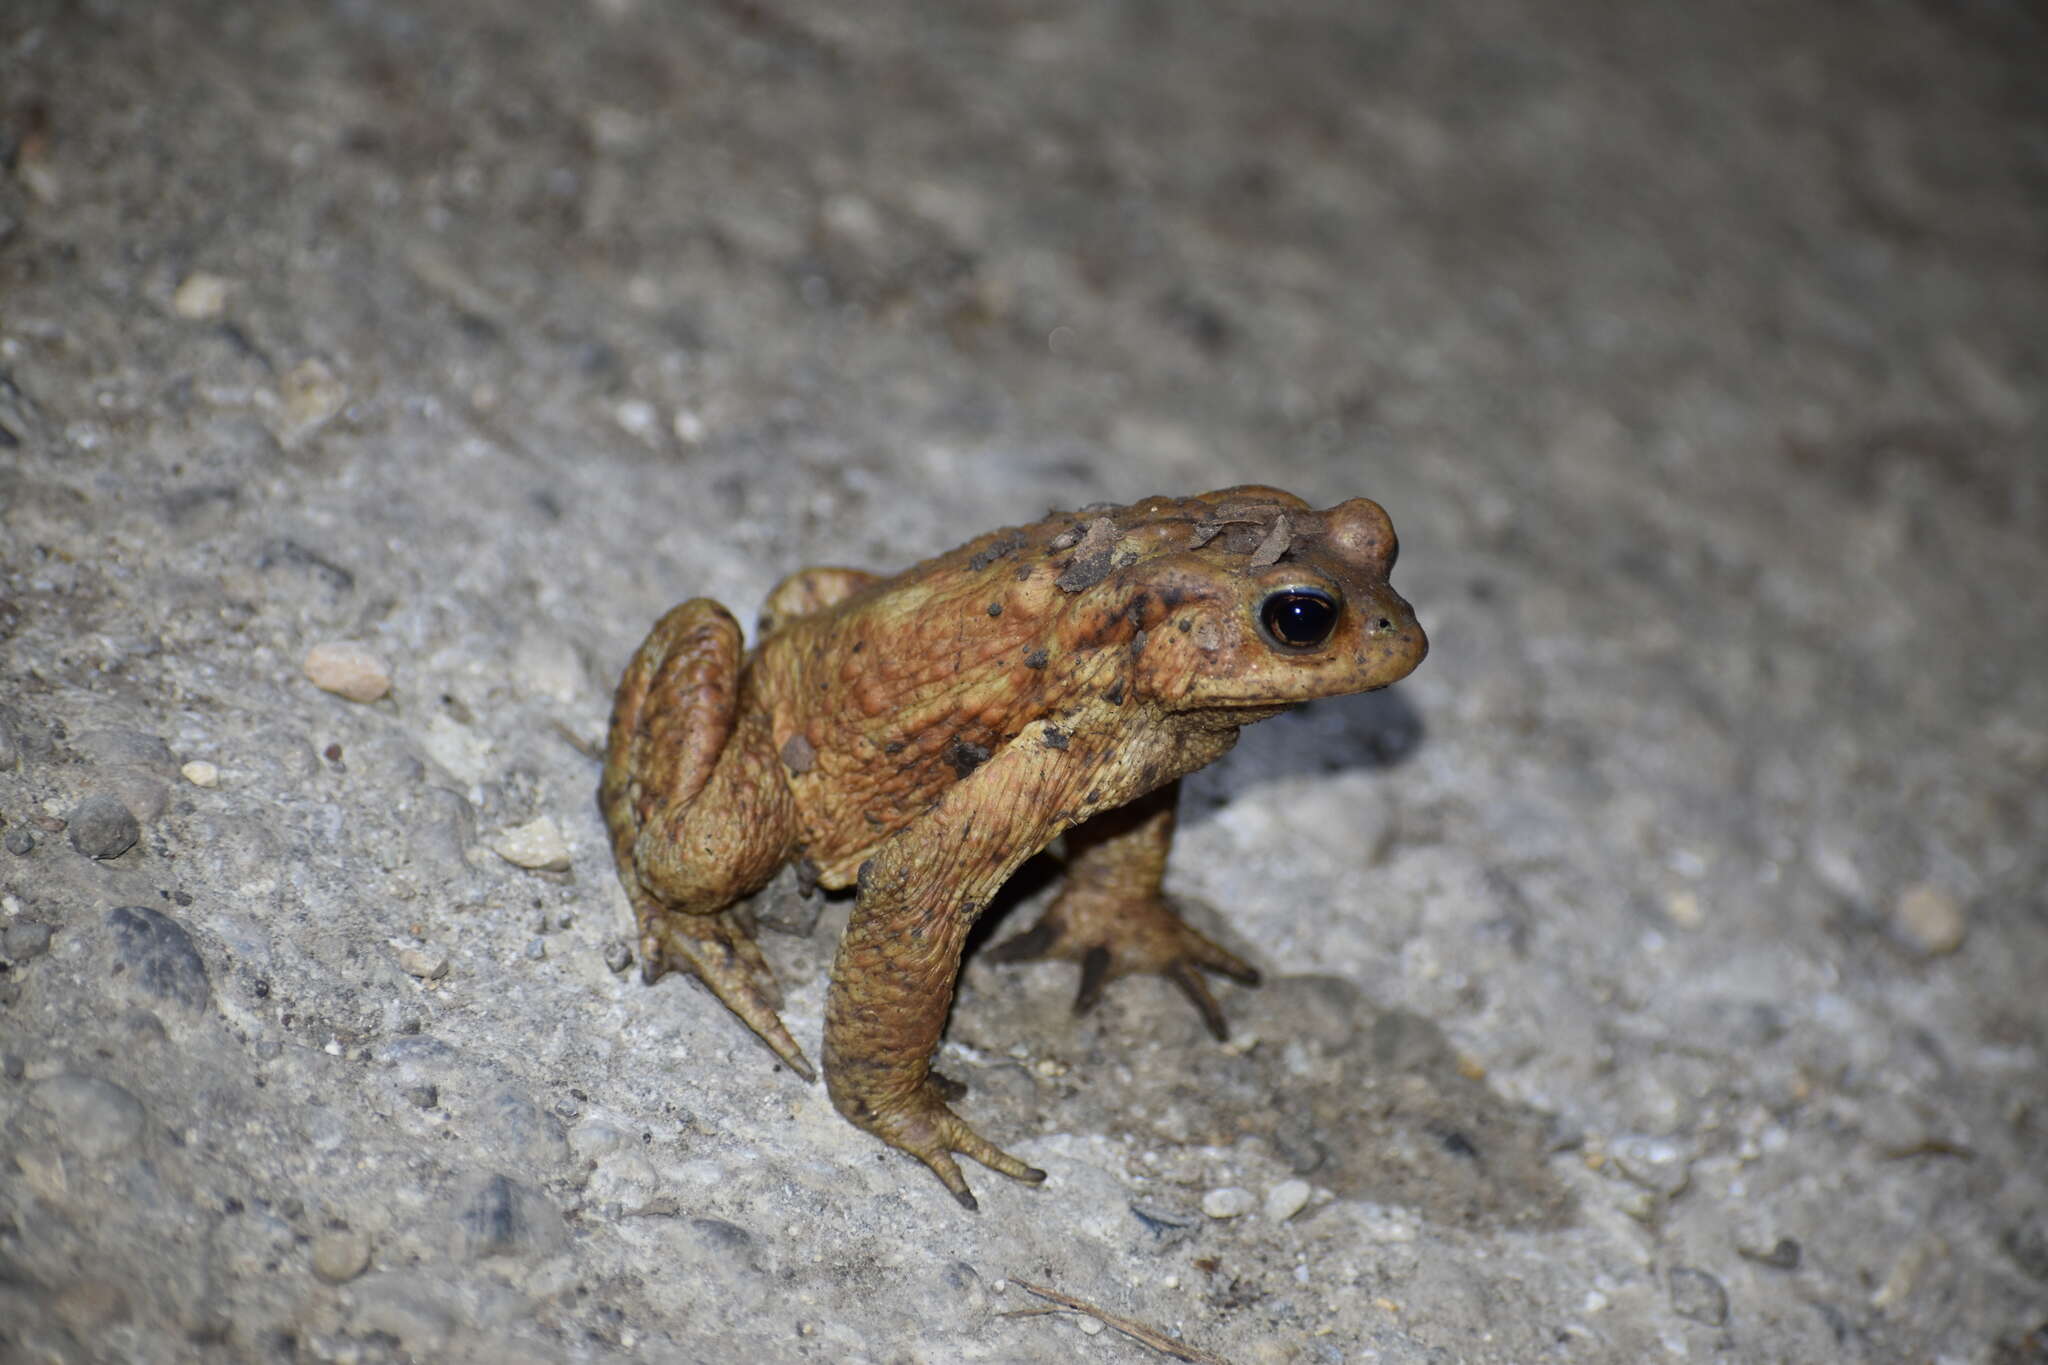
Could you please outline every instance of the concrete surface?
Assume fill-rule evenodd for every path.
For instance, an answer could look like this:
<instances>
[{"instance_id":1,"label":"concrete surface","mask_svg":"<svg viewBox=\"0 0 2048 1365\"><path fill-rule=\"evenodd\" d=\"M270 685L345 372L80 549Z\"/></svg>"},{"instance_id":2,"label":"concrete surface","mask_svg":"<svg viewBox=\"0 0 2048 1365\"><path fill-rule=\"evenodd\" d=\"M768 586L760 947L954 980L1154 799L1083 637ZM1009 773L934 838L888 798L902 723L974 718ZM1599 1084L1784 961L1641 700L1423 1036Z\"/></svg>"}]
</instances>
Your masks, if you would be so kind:
<instances>
[{"instance_id":1,"label":"concrete surface","mask_svg":"<svg viewBox=\"0 0 2048 1365\"><path fill-rule=\"evenodd\" d=\"M29 1361L1149 1361L1154 1349L1079 1314L1016 1316L1038 1283L1233 1361L2041 1361L2048 1350L2048 503L2048 123L2041 11L2016 4L1152 3L198 3L7 0L0 24L0 1356ZM1164 984L1120 984L1096 1018L1069 1019L1070 971L972 964L943 1057L985 1133L1052 1172L1037 1190L975 1170L979 1216L837 1117L693 985L613 970L628 926L593 807L596 743L617 671L658 612L705 592L750 615L769 583L806 562L895 567L1046 507L1255 481L1390 507L1433 656L1398 690L1270 721L1193 784L1173 884L1269 971L1220 1049ZM814 1047L839 901L812 936L767 935L797 1034ZM313 687L300 665L321 642L357 645L389 667L389 695L361 703Z\"/></svg>"}]
</instances>

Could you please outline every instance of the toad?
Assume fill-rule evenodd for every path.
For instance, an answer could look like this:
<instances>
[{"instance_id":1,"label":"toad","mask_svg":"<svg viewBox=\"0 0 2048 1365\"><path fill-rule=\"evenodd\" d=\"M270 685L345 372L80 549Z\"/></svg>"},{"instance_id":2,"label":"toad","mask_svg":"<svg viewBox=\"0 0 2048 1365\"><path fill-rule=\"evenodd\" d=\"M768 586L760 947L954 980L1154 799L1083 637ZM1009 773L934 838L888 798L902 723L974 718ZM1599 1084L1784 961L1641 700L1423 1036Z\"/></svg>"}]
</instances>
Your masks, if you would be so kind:
<instances>
[{"instance_id":1,"label":"toad","mask_svg":"<svg viewBox=\"0 0 2048 1365\"><path fill-rule=\"evenodd\" d=\"M1219 1039L1225 1023L1204 971L1256 985L1254 968L1182 921L1161 891L1179 779L1229 750L1241 727L1310 700L1382 688L1411 673L1428 647L1408 604L1388 586L1397 540L1384 510L1363 498L1320 511L1274 488L1246 486L1193 497L1096 506L993 532L890 577L840 567L798 571L769 593L751 652L728 609L702 597L671 609L634 654L617 691L599 800L635 919L645 980L675 968L695 975L803 1079L816 1076L779 1016L779 989L736 904L792 862L806 887L859 888L828 984L822 1062L830 1099L848 1121L926 1164L964 1207L976 1207L954 1153L1026 1182L1045 1175L984 1139L948 1106L959 1090L931 1070L971 925L1017 866L1065 833L1064 886L1035 926L991 951L996 959L1057 958L1080 965L1079 1011L1093 1005L1108 982L1133 973L1162 973L1188 995Z\"/></svg>"}]
</instances>

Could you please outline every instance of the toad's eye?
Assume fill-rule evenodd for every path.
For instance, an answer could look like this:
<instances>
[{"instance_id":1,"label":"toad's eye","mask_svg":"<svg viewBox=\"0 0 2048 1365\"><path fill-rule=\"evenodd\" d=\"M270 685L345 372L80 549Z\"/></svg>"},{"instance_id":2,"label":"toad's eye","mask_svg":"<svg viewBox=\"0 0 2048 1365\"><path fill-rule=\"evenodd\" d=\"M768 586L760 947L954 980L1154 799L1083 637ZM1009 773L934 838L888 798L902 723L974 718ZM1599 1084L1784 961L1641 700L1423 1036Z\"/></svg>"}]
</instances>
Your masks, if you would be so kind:
<instances>
[{"instance_id":1,"label":"toad's eye","mask_svg":"<svg viewBox=\"0 0 2048 1365\"><path fill-rule=\"evenodd\" d=\"M1305 650L1321 645L1330 637L1338 621L1339 609L1337 602L1330 594L1315 588L1286 588L1268 595L1260 606L1260 621L1269 640L1285 647Z\"/></svg>"}]
</instances>

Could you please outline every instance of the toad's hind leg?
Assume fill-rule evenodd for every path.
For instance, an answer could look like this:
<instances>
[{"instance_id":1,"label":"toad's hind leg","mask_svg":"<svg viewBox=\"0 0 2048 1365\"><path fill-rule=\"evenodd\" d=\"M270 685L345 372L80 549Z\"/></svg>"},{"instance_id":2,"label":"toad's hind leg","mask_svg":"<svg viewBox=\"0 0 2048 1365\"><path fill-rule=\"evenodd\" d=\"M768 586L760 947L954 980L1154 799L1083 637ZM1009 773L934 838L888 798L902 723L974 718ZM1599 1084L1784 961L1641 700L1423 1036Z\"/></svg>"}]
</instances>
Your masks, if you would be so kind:
<instances>
[{"instance_id":1,"label":"toad's hind leg","mask_svg":"<svg viewBox=\"0 0 2048 1365\"><path fill-rule=\"evenodd\" d=\"M721 605L696 598L669 611L635 654L616 695L600 801L621 879L637 920L644 979L651 982L673 967L696 976L789 1066L808 1081L816 1074L779 1018L780 997L772 973L746 927L728 907L766 882L787 853L790 816L787 792L774 770L763 727L737 716L742 653L739 626Z\"/></svg>"},{"instance_id":2,"label":"toad's hind leg","mask_svg":"<svg viewBox=\"0 0 2048 1365\"><path fill-rule=\"evenodd\" d=\"M1201 973L1208 969L1253 987L1261 981L1257 970L1182 921L1160 890L1171 840L1178 789L1177 781L1114 811L1109 811L1069 832L1065 884L1036 926L986 951L990 961L1012 962L1047 958L1077 961L1082 971L1074 1009L1078 1015L1094 1008L1108 982L1129 974L1162 974L1187 994L1218 1041L1228 1038L1225 1017Z\"/></svg>"}]
</instances>

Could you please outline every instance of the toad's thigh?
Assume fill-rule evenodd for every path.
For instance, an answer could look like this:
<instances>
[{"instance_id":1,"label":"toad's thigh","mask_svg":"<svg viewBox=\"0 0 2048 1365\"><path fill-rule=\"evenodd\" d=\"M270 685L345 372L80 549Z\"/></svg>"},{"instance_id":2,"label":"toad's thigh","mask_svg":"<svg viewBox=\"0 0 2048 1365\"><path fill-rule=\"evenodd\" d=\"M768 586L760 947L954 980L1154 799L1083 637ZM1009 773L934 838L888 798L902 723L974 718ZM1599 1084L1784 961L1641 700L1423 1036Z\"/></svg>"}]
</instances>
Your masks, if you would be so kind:
<instances>
[{"instance_id":1,"label":"toad's thigh","mask_svg":"<svg viewBox=\"0 0 2048 1365\"><path fill-rule=\"evenodd\" d=\"M659 806L650 811L634 847L634 861L641 885L670 908L692 914L714 912L761 888L790 855L794 831L794 807L772 749L765 718L753 717L740 720L703 785L691 796Z\"/></svg>"}]
</instances>

